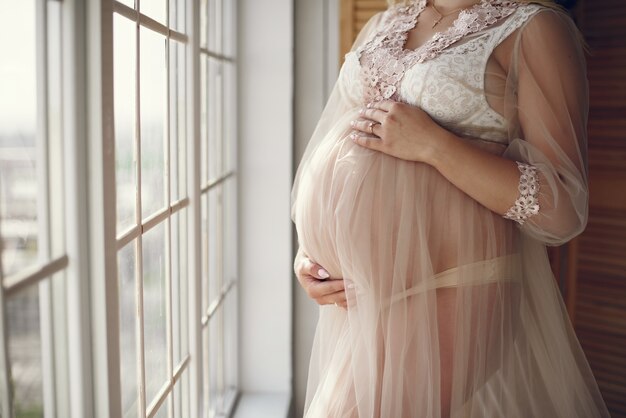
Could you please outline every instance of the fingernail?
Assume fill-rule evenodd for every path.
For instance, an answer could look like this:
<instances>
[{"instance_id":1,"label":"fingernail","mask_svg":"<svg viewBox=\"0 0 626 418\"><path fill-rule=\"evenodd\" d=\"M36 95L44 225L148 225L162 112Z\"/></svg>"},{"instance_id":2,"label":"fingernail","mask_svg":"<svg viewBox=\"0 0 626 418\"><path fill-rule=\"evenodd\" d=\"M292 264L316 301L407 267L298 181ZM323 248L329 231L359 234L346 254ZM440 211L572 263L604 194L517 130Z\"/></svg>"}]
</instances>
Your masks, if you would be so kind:
<instances>
[{"instance_id":1,"label":"fingernail","mask_svg":"<svg viewBox=\"0 0 626 418\"><path fill-rule=\"evenodd\" d=\"M359 114L363 114L365 110L366 109L361 108L359 111Z\"/></svg>"},{"instance_id":2,"label":"fingernail","mask_svg":"<svg viewBox=\"0 0 626 418\"><path fill-rule=\"evenodd\" d=\"M318 271L318 273L322 278L326 278L330 277L329 273L324 269L322 268L321 267Z\"/></svg>"},{"instance_id":3,"label":"fingernail","mask_svg":"<svg viewBox=\"0 0 626 418\"><path fill-rule=\"evenodd\" d=\"M355 126L356 122L357 121L352 120L350 123L351 126Z\"/></svg>"},{"instance_id":4,"label":"fingernail","mask_svg":"<svg viewBox=\"0 0 626 418\"><path fill-rule=\"evenodd\" d=\"M368 103L366 106L367 108L371 108L372 107L372 103Z\"/></svg>"},{"instance_id":5,"label":"fingernail","mask_svg":"<svg viewBox=\"0 0 626 418\"><path fill-rule=\"evenodd\" d=\"M351 135L350 133L350 138L354 140L357 138L357 134L356 133L352 133Z\"/></svg>"}]
</instances>

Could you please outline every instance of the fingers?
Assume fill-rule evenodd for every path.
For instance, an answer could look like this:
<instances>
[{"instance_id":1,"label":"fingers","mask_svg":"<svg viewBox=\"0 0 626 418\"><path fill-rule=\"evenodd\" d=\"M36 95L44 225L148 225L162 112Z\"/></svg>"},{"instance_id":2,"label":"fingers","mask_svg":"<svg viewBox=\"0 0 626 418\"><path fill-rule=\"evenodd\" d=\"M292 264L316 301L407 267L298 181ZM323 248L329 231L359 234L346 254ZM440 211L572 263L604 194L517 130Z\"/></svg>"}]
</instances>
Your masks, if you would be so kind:
<instances>
[{"instance_id":1,"label":"fingers","mask_svg":"<svg viewBox=\"0 0 626 418\"><path fill-rule=\"evenodd\" d=\"M383 110L376 108L363 108L358 112L362 118L371 120L382 124L387 116L387 112Z\"/></svg>"},{"instance_id":2,"label":"fingers","mask_svg":"<svg viewBox=\"0 0 626 418\"><path fill-rule=\"evenodd\" d=\"M393 110L397 107L402 105L400 103L392 100L380 100L382 101L373 102L368 104L367 107L369 109L378 109L387 112L389 112Z\"/></svg>"},{"instance_id":3,"label":"fingers","mask_svg":"<svg viewBox=\"0 0 626 418\"><path fill-rule=\"evenodd\" d=\"M304 255L302 255L295 269L298 280L310 298L314 299L319 305L327 305L334 304L339 307L347 309L348 303L346 299L345 284L344 279L332 279L327 270Z\"/></svg>"},{"instance_id":4,"label":"fingers","mask_svg":"<svg viewBox=\"0 0 626 418\"><path fill-rule=\"evenodd\" d=\"M314 300L320 305L325 305L336 304L337 306L347 308L347 301L345 289L345 285L342 279L335 279L319 280L309 276L303 278L301 281L303 287L310 298Z\"/></svg>"},{"instance_id":5,"label":"fingers","mask_svg":"<svg viewBox=\"0 0 626 418\"><path fill-rule=\"evenodd\" d=\"M367 134L354 132L349 136L354 142L361 146L375 150L383 150L383 141L381 138Z\"/></svg>"},{"instance_id":6,"label":"fingers","mask_svg":"<svg viewBox=\"0 0 626 418\"><path fill-rule=\"evenodd\" d=\"M308 275L320 280L329 279L330 275L327 270L320 265L311 261L307 256L303 255L302 256L299 263L295 267L295 272L297 276Z\"/></svg>"},{"instance_id":7,"label":"fingers","mask_svg":"<svg viewBox=\"0 0 626 418\"><path fill-rule=\"evenodd\" d=\"M335 304L339 306L345 305L347 306L346 294L344 290L329 294L322 297L315 299L318 304L322 305L326 305Z\"/></svg>"},{"instance_id":8,"label":"fingers","mask_svg":"<svg viewBox=\"0 0 626 418\"><path fill-rule=\"evenodd\" d=\"M308 277L310 278L304 278L304 286L307 293L311 298L316 300L324 298L332 294L346 290L345 289L345 285L342 279L319 280Z\"/></svg>"},{"instance_id":9,"label":"fingers","mask_svg":"<svg viewBox=\"0 0 626 418\"><path fill-rule=\"evenodd\" d=\"M296 270L296 274L301 284L311 298L316 299L323 297L336 292L344 290L344 283L343 279L331 279L328 271L318 264L313 262L307 258L303 258Z\"/></svg>"},{"instance_id":10,"label":"fingers","mask_svg":"<svg viewBox=\"0 0 626 418\"><path fill-rule=\"evenodd\" d=\"M307 274L317 279L323 280L328 279L330 275L327 270L326 270L320 265L311 261L308 257L305 262L303 274Z\"/></svg>"},{"instance_id":11,"label":"fingers","mask_svg":"<svg viewBox=\"0 0 626 418\"><path fill-rule=\"evenodd\" d=\"M351 122L351 126L356 130L370 135L374 135L379 136L381 127L381 123L376 121L372 120L361 118Z\"/></svg>"}]
</instances>

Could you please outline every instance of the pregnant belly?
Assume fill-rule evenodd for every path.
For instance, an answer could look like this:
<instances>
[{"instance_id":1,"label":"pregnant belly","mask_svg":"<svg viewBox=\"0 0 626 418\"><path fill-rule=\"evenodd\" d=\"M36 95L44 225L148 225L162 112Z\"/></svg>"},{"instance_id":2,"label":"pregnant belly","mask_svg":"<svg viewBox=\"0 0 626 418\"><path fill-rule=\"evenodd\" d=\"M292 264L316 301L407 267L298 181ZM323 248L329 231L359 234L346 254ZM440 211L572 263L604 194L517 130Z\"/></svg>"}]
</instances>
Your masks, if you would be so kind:
<instances>
[{"instance_id":1,"label":"pregnant belly","mask_svg":"<svg viewBox=\"0 0 626 418\"><path fill-rule=\"evenodd\" d=\"M512 231L509 223L479 204L449 182L434 168L426 164L399 159L355 144L346 136L349 132L335 140L326 139L311 157L309 166L302 175L296 210L296 226L301 247L309 257L327 269L333 277L347 277L358 281L360 277L383 278L399 274L406 276L405 283L410 286L416 275L435 274L460 265L507 254Z\"/></svg>"}]
</instances>

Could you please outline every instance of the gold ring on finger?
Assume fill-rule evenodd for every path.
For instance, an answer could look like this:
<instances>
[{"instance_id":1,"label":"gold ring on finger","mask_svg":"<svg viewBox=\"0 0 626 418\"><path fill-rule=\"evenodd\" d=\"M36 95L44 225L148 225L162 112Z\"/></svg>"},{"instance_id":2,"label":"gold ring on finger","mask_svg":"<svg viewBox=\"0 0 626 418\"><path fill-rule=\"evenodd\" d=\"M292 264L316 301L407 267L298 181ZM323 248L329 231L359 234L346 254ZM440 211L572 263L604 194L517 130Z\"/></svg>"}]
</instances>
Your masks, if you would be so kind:
<instances>
[{"instance_id":1,"label":"gold ring on finger","mask_svg":"<svg viewBox=\"0 0 626 418\"><path fill-rule=\"evenodd\" d=\"M368 126L369 126L370 132L373 136L374 135L374 131L373 130L375 125L378 125L382 123L375 121L371 121L373 122L370 122Z\"/></svg>"}]
</instances>

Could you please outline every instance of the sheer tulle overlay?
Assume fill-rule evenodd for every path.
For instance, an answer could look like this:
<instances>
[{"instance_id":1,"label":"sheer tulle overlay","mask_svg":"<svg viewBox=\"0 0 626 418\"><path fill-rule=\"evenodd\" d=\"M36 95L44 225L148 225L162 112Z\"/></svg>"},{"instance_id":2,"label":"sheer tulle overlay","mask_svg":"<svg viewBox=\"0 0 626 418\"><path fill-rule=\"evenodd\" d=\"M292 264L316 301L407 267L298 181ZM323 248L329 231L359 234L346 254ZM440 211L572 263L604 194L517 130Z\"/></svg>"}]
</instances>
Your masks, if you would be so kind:
<instances>
[{"instance_id":1,"label":"sheer tulle overlay","mask_svg":"<svg viewBox=\"0 0 626 418\"><path fill-rule=\"evenodd\" d=\"M345 63L298 169L292 192L292 218L297 228L300 251L327 269L333 278L345 278L349 309L322 305L311 357L304 416L311 418L370 417L602 417L609 416L573 330L548 263L545 246L561 244L581 232L587 220L586 123L588 102L584 58L570 18L560 12L534 5L486 0L460 16L454 26L413 52L402 47L425 4L422 0L407 7L396 6L372 18L361 32ZM478 147L534 167L539 210L519 222L490 211L450 183L435 168L364 148L350 141L350 123L367 102L389 98L421 107L436 121ZM495 55L507 58L508 66L495 65Z\"/></svg>"}]
</instances>

